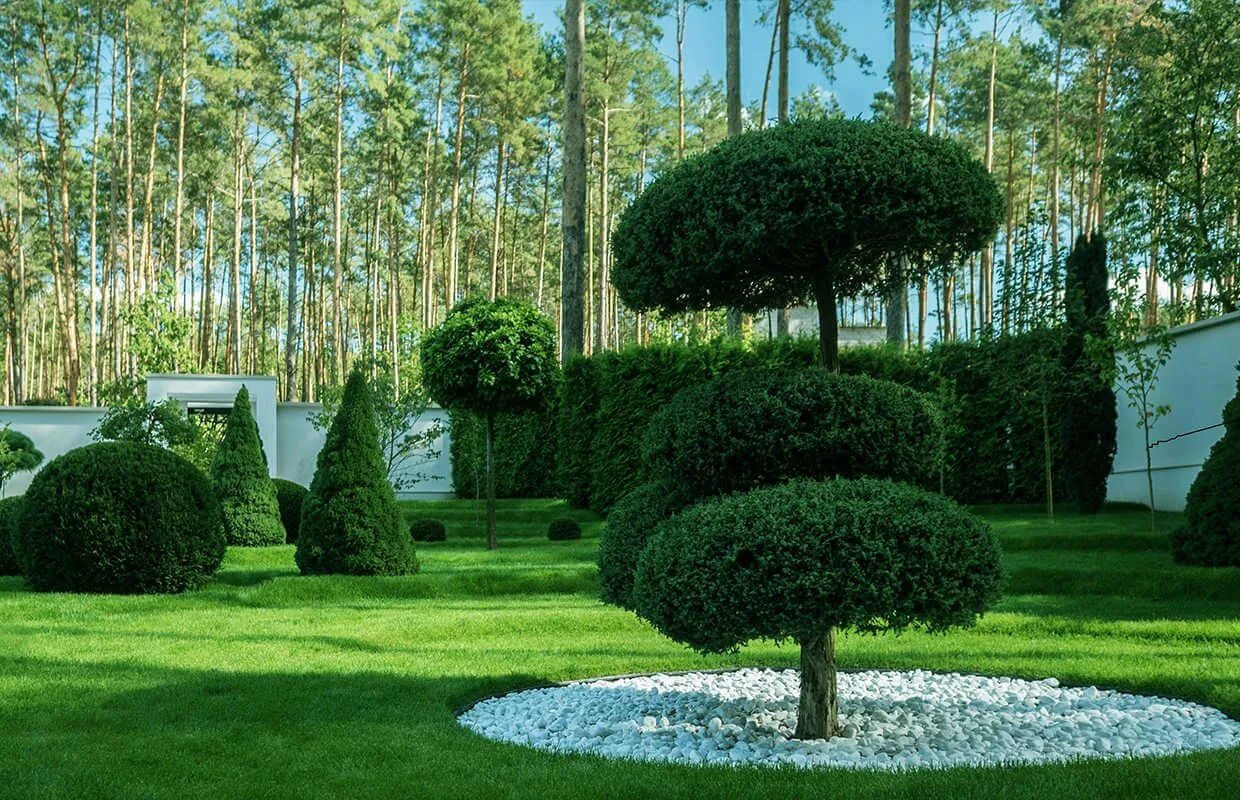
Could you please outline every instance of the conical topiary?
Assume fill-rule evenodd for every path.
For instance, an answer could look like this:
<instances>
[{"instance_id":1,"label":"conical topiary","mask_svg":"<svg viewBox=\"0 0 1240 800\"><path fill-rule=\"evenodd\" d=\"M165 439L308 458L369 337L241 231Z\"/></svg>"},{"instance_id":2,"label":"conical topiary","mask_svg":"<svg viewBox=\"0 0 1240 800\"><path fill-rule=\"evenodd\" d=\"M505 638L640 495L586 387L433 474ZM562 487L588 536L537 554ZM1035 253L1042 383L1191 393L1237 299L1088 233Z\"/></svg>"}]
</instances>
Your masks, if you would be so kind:
<instances>
[{"instance_id":1,"label":"conical topiary","mask_svg":"<svg viewBox=\"0 0 1240 800\"><path fill-rule=\"evenodd\" d=\"M211 480L223 511L226 537L229 545L244 546L262 546L284 544L285 537L274 486L269 476L267 463L256 423L252 415L248 390L242 386L237 395L222 438L211 464Z\"/></svg>"},{"instance_id":2,"label":"conical topiary","mask_svg":"<svg viewBox=\"0 0 1240 800\"><path fill-rule=\"evenodd\" d=\"M316 472L304 502L295 562L304 574L402 575L417 572L418 563L409 535L402 529L395 495L388 478L379 442L373 402L365 377L355 369L348 378L341 402L318 458Z\"/></svg>"},{"instance_id":3,"label":"conical topiary","mask_svg":"<svg viewBox=\"0 0 1240 800\"><path fill-rule=\"evenodd\" d=\"M1223 409L1224 436L1215 443L1187 495L1185 524L1171 534L1172 552L1177 562L1207 566L1240 566L1240 378L1237 378L1237 394Z\"/></svg>"}]
</instances>

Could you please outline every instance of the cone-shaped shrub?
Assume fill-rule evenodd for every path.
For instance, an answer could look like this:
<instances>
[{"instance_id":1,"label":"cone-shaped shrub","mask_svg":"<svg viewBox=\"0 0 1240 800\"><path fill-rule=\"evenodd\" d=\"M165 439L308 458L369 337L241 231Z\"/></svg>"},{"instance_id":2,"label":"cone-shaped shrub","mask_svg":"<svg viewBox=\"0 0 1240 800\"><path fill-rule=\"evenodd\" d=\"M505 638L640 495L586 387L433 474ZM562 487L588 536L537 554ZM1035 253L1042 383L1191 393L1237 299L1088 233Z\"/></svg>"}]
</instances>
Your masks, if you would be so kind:
<instances>
[{"instance_id":1,"label":"cone-shaped shrub","mask_svg":"<svg viewBox=\"0 0 1240 800\"><path fill-rule=\"evenodd\" d=\"M252 415L248 390L243 386L237 394L224 433L211 465L211 481L224 514L226 538L230 546L261 546L282 544L286 541L275 490L268 473L268 467L256 423Z\"/></svg>"},{"instance_id":2,"label":"cone-shaped shrub","mask_svg":"<svg viewBox=\"0 0 1240 800\"><path fill-rule=\"evenodd\" d=\"M14 521L18 515L23 500L22 495L0 499L0 576L9 575L19 575L21 571L18 564L12 545Z\"/></svg>"},{"instance_id":3,"label":"cone-shaped shrub","mask_svg":"<svg viewBox=\"0 0 1240 800\"><path fill-rule=\"evenodd\" d=\"M1187 498L1185 524L1171 535L1172 552L1177 562L1207 566L1240 566L1240 378L1237 378L1237 395L1223 409L1225 433L1212 447L1208 457L1190 488Z\"/></svg>"},{"instance_id":4,"label":"cone-shaped shrub","mask_svg":"<svg viewBox=\"0 0 1240 800\"><path fill-rule=\"evenodd\" d=\"M410 537L403 528L379 442L372 397L363 373L355 370L348 379L339 408L318 457L316 472L304 502L295 562L304 574L402 575L417 572L418 564Z\"/></svg>"}]
</instances>

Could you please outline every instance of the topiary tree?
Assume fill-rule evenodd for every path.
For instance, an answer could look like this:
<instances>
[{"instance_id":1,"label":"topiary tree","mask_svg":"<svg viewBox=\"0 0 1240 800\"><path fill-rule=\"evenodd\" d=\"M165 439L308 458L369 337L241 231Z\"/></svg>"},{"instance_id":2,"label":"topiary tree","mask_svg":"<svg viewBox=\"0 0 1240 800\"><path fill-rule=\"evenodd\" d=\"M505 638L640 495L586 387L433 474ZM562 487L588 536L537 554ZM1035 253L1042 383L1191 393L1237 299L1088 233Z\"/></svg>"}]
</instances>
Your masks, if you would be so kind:
<instances>
[{"instance_id":1,"label":"topiary tree","mask_svg":"<svg viewBox=\"0 0 1240 800\"><path fill-rule=\"evenodd\" d=\"M612 238L614 254L612 280L625 304L634 310L661 309L668 312L727 307L753 312L814 299L819 307L821 364L838 371L837 300L841 297L883 292L934 263L947 264L958 254L978 249L997 231L1003 201L994 180L965 147L949 140L879 122L829 119L796 121L730 138L704 154L682 161L657 179L623 212ZM909 267L904 274L889 268L897 262Z\"/></svg>"},{"instance_id":2,"label":"topiary tree","mask_svg":"<svg viewBox=\"0 0 1240 800\"><path fill-rule=\"evenodd\" d=\"M1062 397L1059 423L1061 441L1063 486L1083 513L1097 513L1105 502L1107 480L1116 450L1117 408L1115 393L1104 366L1114 360L1114 348L1107 343L1110 306L1105 239L1099 231L1090 237L1079 236L1066 262L1065 301L1067 335L1062 354L1062 368L1067 384L1067 392L1056 386L1056 393Z\"/></svg>"},{"instance_id":3,"label":"topiary tree","mask_svg":"<svg viewBox=\"0 0 1240 800\"><path fill-rule=\"evenodd\" d=\"M600 538L597 556L601 598L604 602L635 611L632 599L632 589L639 557L660 523L685 506L678 502L671 486L661 481L654 481L643 484L622 497L609 512Z\"/></svg>"},{"instance_id":4,"label":"topiary tree","mask_svg":"<svg viewBox=\"0 0 1240 800\"><path fill-rule=\"evenodd\" d=\"M284 532L284 542L291 544L295 543L299 537L300 522L303 502L307 493L306 488L295 482L275 477L272 481L275 488L280 517Z\"/></svg>"},{"instance_id":5,"label":"topiary tree","mask_svg":"<svg viewBox=\"0 0 1240 800\"><path fill-rule=\"evenodd\" d=\"M26 435L7 426L0 428L0 493L7 482L15 473L33 470L41 464L44 458L43 453L36 448L32 440Z\"/></svg>"},{"instance_id":6,"label":"topiary tree","mask_svg":"<svg viewBox=\"0 0 1240 800\"><path fill-rule=\"evenodd\" d=\"M214 573L223 559L226 545L221 510L207 477L190 462L165 449L139 443L105 442L79 448L54 459L34 477L21 505L13 531L14 552L28 582L35 590L120 593L177 592L198 587Z\"/></svg>"},{"instance_id":7,"label":"topiary tree","mask_svg":"<svg viewBox=\"0 0 1240 800\"><path fill-rule=\"evenodd\" d=\"M13 547L13 530L15 526L14 522L20 511L24 496L16 496L0 499L0 576L19 575L21 571Z\"/></svg>"},{"instance_id":8,"label":"topiary tree","mask_svg":"<svg viewBox=\"0 0 1240 800\"><path fill-rule=\"evenodd\" d=\"M252 414L248 390L243 386L238 392L211 465L211 480L223 512L228 543L235 546L263 546L283 544L286 538L275 487L270 479L267 462L257 426Z\"/></svg>"},{"instance_id":9,"label":"topiary tree","mask_svg":"<svg viewBox=\"0 0 1240 800\"><path fill-rule=\"evenodd\" d=\"M410 539L402 529L394 491L388 479L376 425L373 403L364 373L354 368L347 381L341 402L318 457L316 471L303 506L295 559L303 574L402 575L416 573L419 565Z\"/></svg>"},{"instance_id":10,"label":"topiary tree","mask_svg":"<svg viewBox=\"0 0 1240 800\"><path fill-rule=\"evenodd\" d=\"M1240 566L1240 377L1237 377L1237 394L1223 408L1224 435L1213 446L1199 473L1194 480L1187 495L1184 524L1171 534L1172 554L1179 563L1207 566Z\"/></svg>"},{"instance_id":11,"label":"topiary tree","mask_svg":"<svg viewBox=\"0 0 1240 800\"><path fill-rule=\"evenodd\" d=\"M1001 573L997 544L987 525L946 498L905 485L875 479L800 480L703 501L665 520L639 557L632 597L638 613L667 636L705 653L732 652L752 639L794 640L801 648L801 689L795 737L828 739L837 732L835 645L837 630L893 631L915 626L932 631L970 625L998 596Z\"/></svg>"},{"instance_id":12,"label":"topiary tree","mask_svg":"<svg viewBox=\"0 0 1240 800\"><path fill-rule=\"evenodd\" d=\"M440 326L426 334L421 345L423 381L430 396L441 405L452 410L466 410L480 415L486 420L487 508L487 549L495 549L495 460L494 455L495 415L502 412L520 412L545 408L552 398L559 380L555 330L552 321L531 304L511 298L500 298L494 301L478 298L458 303Z\"/></svg>"}]
</instances>

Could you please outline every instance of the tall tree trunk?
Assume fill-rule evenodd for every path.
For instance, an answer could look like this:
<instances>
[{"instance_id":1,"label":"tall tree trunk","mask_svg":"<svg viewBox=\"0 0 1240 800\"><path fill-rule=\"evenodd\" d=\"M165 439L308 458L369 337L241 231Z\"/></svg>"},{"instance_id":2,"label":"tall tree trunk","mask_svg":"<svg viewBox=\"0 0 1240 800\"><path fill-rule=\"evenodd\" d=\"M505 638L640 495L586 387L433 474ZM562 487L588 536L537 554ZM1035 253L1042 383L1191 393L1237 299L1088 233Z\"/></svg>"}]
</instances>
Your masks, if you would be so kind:
<instances>
[{"instance_id":1,"label":"tall tree trunk","mask_svg":"<svg viewBox=\"0 0 1240 800\"><path fill-rule=\"evenodd\" d=\"M896 125L907 128L911 126L911 49L910 45L911 23L910 0L894 0L894 59L892 76L894 97L894 121ZM890 264L893 274L887 297L886 314L886 341L901 348L906 345L907 285L904 275L906 265L903 258L892 258Z\"/></svg>"},{"instance_id":2,"label":"tall tree trunk","mask_svg":"<svg viewBox=\"0 0 1240 800\"><path fill-rule=\"evenodd\" d=\"M791 0L778 0L777 13L777 26L779 31L777 117L780 123L787 122L789 111L789 43L790 11ZM778 337L787 337L790 333L790 310L786 306L777 310L776 329Z\"/></svg>"},{"instance_id":3,"label":"tall tree trunk","mask_svg":"<svg viewBox=\"0 0 1240 800\"><path fill-rule=\"evenodd\" d=\"M539 242L536 291L536 306L543 311L545 280L545 272L550 210L550 190L552 166L551 122L549 117L548 124L544 170L542 188L540 237Z\"/></svg>"},{"instance_id":4,"label":"tall tree trunk","mask_svg":"<svg viewBox=\"0 0 1240 800\"><path fill-rule=\"evenodd\" d=\"M88 383L89 401L92 406L99 404L97 391L99 380L98 357L98 332L97 325L98 303L97 297L98 275L98 142L99 96L102 73L98 68L101 63L103 32L103 16L101 8L98 19L94 62L98 71L93 86L91 137L91 182L89 212L88 280Z\"/></svg>"},{"instance_id":5,"label":"tall tree trunk","mask_svg":"<svg viewBox=\"0 0 1240 800\"><path fill-rule=\"evenodd\" d=\"M586 185L586 130L583 93L584 89L585 0L566 0L566 64L563 139L562 260L561 267L561 360L566 361L571 357L582 353L584 348L584 317L583 298Z\"/></svg>"},{"instance_id":6,"label":"tall tree trunk","mask_svg":"<svg viewBox=\"0 0 1240 800\"><path fill-rule=\"evenodd\" d=\"M992 39L987 94L987 119L984 152L984 164L988 172L993 172L994 148L995 98L997 63L997 34L999 14L997 6L992 16ZM977 317L979 327L989 327L993 321L992 294L993 276L993 241L989 241L982 248L978 279Z\"/></svg>"},{"instance_id":7,"label":"tall tree trunk","mask_svg":"<svg viewBox=\"0 0 1240 800\"><path fill-rule=\"evenodd\" d=\"M609 267L609 217L610 195L610 117L612 110L609 103L609 98L604 97L602 110L600 147L598 254L599 295L597 348L608 349L610 340L609 333L610 307L609 286L610 282Z\"/></svg>"},{"instance_id":8,"label":"tall tree trunk","mask_svg":"<svg viewBox=\"0 0 1240 800\"><path fill-rule=\"evenodd\" d=\"M800 694L796 727L793 736L798 739L829 739L838 733L838 712L835 655L835 642L836 634L834 628L828 628L824 634L799 640L801 655Z\"/></svg>"},{"instance_id":9,"label":"tall tree trunk","mask_svg":"<svg viewBox=\"0 0 1240 800\"><path fill-rule=\"evenodd\" d=\"M828 279L821 279L814 284L814 291L819 320L820 356L820 365L834 372L839 373L838 316L838 301L834 284Z\"/></svg>"},{"instance_id":10,"label":"tall tree trunk","mask_svg":"<svg viewBox=\"0 0 1240 800\"><path fill-rule=\"evenodd\" d=\"M229 278L229 299L226 352L226 369L233 374L240 374L241 330L241 273L242 239L245 201L244 194L245 134L240 109L237 110L234 121L233 205L233 231Z\"/></svg>"},{"instance_id":11,"label":"tall tree trunk","mask_svg":"<svg viewBox=\"0 0 1240 800\"><path fill-rule=\"evenodd\" d=\"M740 0L725 0L726 12L726 84L727 130L729 138L739 136L742 131L740 75ZM744 315L737 309L728 308L727 313L727 332L730 337L741 337L744 325Z\"/></svg>"},{"instance_id":12,"label":"tall tree trunk","mask_svg":"<svg viewBox=\"0 0 1240 800\"><path fill-rule=\"evenodd\" d=\"M676 88L677 110L677 160L683 160L685 151L686 123L686 108L684 84L684 43L688 0L676 0L676 35L677 59Z\"/></svg>"},{"instance_id":13,"label":"tall tree trunk","mask_svg":"<svg viewBox=\"0 0 1240 800\"><path fill-rule=\"evenodd\" d=\"M180 58L180 73L178 97L178 112L174 222L173 247L174 279L177 289L173 297L179 295L185 269L185 264L182 253L185 176L184 163L188 84L188 52L189 0L182 0Z\"/></svg>"},{"instance_id":14,"label":"tall tree trunk","mask_svg":"<svg viewBox=\"0 0 1240 800\"><path fill-rule=\"evenodd\" d=\"M460 209L460 196L462 164L462 149L465 123L467 91L469 72L470 44L466 43L461 59L458 81L453 173L451 198L449 211L447 268L448 274L446 307L449 311L455 304L458 296L459 257L458 224Z\"/></svg>"},{"instance_id":15,"label":"tall tree trunk","mask_svg":"<svg viewBox=\"0 0 1240 800\"><path fill-rule=\"evenodd\" d=\"M26 347L28 323L28 307L26 295L26 264L23 163L24 159L21 90L21 72L18 51L18 22L15 14L10 21L10 29L13 43L11 64L12 76L12 99L14 146L13 172L16 190L15 229L14 233L17 265L17 295L20 305L15 314L10 316L10 329L15 323L18 329L12 334L15 341L11 349L13 369L11 380L14 402L21 404L26 396Z\"/></svg>"},{"instance_id":16,"label":"tall tree trunk","mask_svg":"<svg viewBox=\"0 0 1240 800\"><path fill-rule=\"evenodd\" d=\"M1051 297L1050 310L1052 317L1057 313L1060 284L1059 279L1061 266L1060 247L1060 175L1061 95L1062 66L1063 48L1063 33L1061 28L1056 29L1056 51L1053 74L1053 87L1052 140L1049 216L1049 225L1051 256ZM1064 24L1061 18L1060 25Z\"/></svg>"},{"instance_id":17,"label":"tall tree trunk","mask_svg":"<svg viewBox=\"0 0 1240 800\"><path fill-rule=\"evenodd\" d=\"M490 266L490 282L489 299L494 301L498 295L499 287L499 276L501 257L501 233L503 209L504 172L505 164L505 143L503 131L497 131L496 160L492 236Z\"/></svg>"},{"instance_id":18,"label":"tall tree trunk","mask_svg":"<svg viewBox=\"0 0 1240 800\"><path fill-rule=\"evenodd\" d=\"M142 283L144 287L154 288L155 283L153 266L154 198L155 165L158 147L158 131L161 108L166 86L165 78L162 72L157 79L152 109L151 136L144 179L143 222L140 259L142 274Z\"/></svg>"},{"instance_id":19,"label":"tall tree trunk","mask_svg":"<svg viewBox=\"0 0 1240 800\"><path fill-rule=\"evenodd\" d=\"M343 142L345 35L345 3L341 0L337 6L336 72L334 89L335 117L333 163L332 273L332 331L333 361L335 369L334 379L342 384L345 378L345 362L344 358L345 340L342 317L343 265ZM290 320L296 321L294 310L290 308ZM289 356L286 349L286 381Z\"/></svg>"},{"instance_id":20,"label":"tall tree trunk","mask_svg":"<svg viewBox=\"0 0 1240 800\"><path fill-rule=\"evenodd\" d=\"M299 343L298 284L299 222L300 172L302 77L299 68L293 75L294 92L292 128L290 140L289 210L287 259L288 263L287 292L287 312L284 351L284 400L294 400L297 396L297 352ZM338 210L339 194L335 195ZM338 237L334 237L334 246L338 241ZM340 187L336 184L334 190Z\"/></svg>"}]
</instances>

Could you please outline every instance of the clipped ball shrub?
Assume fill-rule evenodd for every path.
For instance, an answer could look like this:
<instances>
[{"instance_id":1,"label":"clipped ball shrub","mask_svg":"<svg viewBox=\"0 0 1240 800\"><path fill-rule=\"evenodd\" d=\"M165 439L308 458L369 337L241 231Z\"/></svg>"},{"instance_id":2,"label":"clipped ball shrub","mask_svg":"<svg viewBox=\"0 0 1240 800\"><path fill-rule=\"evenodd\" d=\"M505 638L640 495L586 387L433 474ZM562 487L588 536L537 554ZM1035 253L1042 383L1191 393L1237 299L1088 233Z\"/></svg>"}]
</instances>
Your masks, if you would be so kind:
<instances>
[{"instance_id":1,"label":"clipped ball shrub","mask_svg":"<svg viewBox=\"0 0 1240 800\"><path fill-rule=\"evenodd\" d=\"M15 527L15 520L20 511L23 500L23 496L14 496L0 499L0 576L17 575L22 574L13 548L13 531Z\"/></svg>"},{"instance_id":2,"label":"clipped ball shrub","mask_svg":"<svg viewBox=\"0 0 1240 800\"><path fill-rule=\"evenodd\" d=\"M289 544L296 543L299 533L303 502L308 490L295 482L275 477L272 481L275 488L281 523L283 528L285 537L284 541Z\"/></svg>"},{"instance_id":3,"label":"clipped ball shrub","mask_svg":"<svg viewBox=\"0 0 1240 800\"><path fill-rule=\"evenodd\" d=\"M670 487L662 482L650 482L640 486L627 494L613 507L602 529L597 556L599 571L601 598L604 602L633 610L632 589L639 556L660 523L682 507L676 501Z\"/></svg>"},{"instance_id":4,"label":"clipped ball shrub","mask_svg":"<svg viewBox=\"0 0 1240 800\"><path fill-rule=\"evenodd\" d=\"M575 520L565 517L560 517L552 520L549 525L548 532L548 539L552 541L563 541L580 539L582 534L579 524Z\"/></svg>"},{"instance_id":5,"label":"clipped ball shrub","mask_svg":"<svg viewBox=\"0 0 1240 800\"><path fill-rule=\"evenodd\" d=\"M402 529L399 511L379 442L373 402L364 374L355 369L347 380L342 399L317 460L316 472L304 502L295 559L302 574L402 575L415 573L419 566L410 537Z\"/></svg>"},{"instance_id":6,"label":"clipped ball shrub","mask_svg":"<svg viewBox=\"0 0 1240 800\"><path fill-rule=\"evenodd\" d=\"M1171 544L1174 559L1181 563L1205 566L1240 566L1240 378L1237 378L1237 394L1223 408L1224 434L1213 446L1207 458L1191 486L1186 499L1184 524L1172 533Z\"/></svg>"},{"instance_id":7,"label":"clipped ball shrub","mask_svg":"<svg viewBox=\"0 0 1240 800\"><path fill-rule=\"evenodd\" d=\"M934 632L971 624L998 598L1001 575L998 546L987 525L947 498L904 484L872 479L800 480L699 502L663 522L640 556L632 596L638 613L668 637L706 653L731 652L753 639L793 640L802 647L802 699L796 735L803 738L828 737L834 733L834 639L837 628L876 632L917 626Z\"/></svg>"},{"instance_id":8,"label":"clipped ball shrub","mask_svg":"<svg viewBox=\"0 0 1240 800\"><path fill-rule=\"evenodd\" d=\"M269 476L268 466L256 423L252 415L248 390L243 386L238 392L228 419L223 437L216 450L211 467L211 481L223 512L227 541L231 546L262 546L282 544L286 539L275 488Z\"/></svg>"},{"instance_id":9,"label":"clipped ball shrub","mask_svg":"<svg viewBox=\"0 0 1240 800\"><path fill-rule=\"evenodd\" d=\"M409 529L411 540L421 542L440 542L446 540L446 527L442 521L432 518L416 518L411 521Z\"/></svg>"},{"instance_id":10,"label":"clipped ball shrub","mask_svg":"<svg viewBox=\"0 0 1240 800\"><path fill-rule=\"evenodd\" d=\"M742 370L681 391L652 421L645 436L644 452L654 478L663 481L685 501L774 484L790 478L878 477L922 485L936 485L943 447L943 429L937 411L926 396L895 383L833 373L821 368Z\"/></svg>"},{"instance_id":11,"label":"clipped ball shrub","mask_svg":"<svg viewBox=\"0 0 1240 800\"><path fill-rule=\"evenodd\" d=\"M56 458L33 478L15 523L14 549L23 573L33 588L44 591L131 593L171 593L197 588L219 568L226 548L221 509L207 477L188 461L163 448L130 442L102 442L77 449Z\"/></svg>"}]
</instances>

